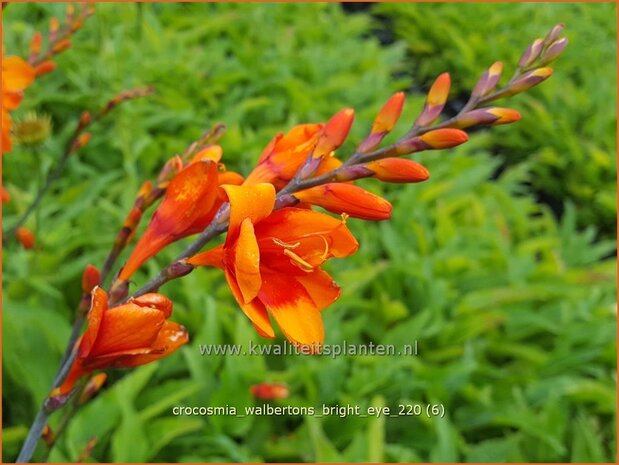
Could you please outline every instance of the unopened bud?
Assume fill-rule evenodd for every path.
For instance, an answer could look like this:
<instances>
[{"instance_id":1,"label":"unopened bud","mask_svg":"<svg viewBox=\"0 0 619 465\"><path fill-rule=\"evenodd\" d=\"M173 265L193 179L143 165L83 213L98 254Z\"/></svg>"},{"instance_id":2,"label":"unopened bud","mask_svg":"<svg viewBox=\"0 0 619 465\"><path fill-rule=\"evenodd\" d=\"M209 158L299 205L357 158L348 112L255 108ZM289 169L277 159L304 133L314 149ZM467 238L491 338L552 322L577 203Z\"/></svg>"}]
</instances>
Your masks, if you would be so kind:
<instances>
[{"instance_id":1,"label":"unopened bud","mask_svg":"<svg viewBox=\"0 0 619 465\"><path fill-rule=\"evenodd\" d=\"M56 68L56 64L53 62L48 60L43 62L35 67L35 73L37 77L40 76L47 74L54 71Z\"/></svg>"},{"instance_id":2,"label":"unopened bud","mask_svg":"<svg viewBox=\"0 0 619 465\"><path fill-rule=\"evenodd\" d=\"M568 44L568 38L561 38L550 45L544 52L542 56L542 63L547 64L553 61L559 57L567 46Z\"/></svg>"},{"instance_id":3,"label":"unopened bud","mask_svg":"<svg viewBox=\"0 0 619 465\"><path fill-rule=\"evenodd\" d=\"M350 131L354 118L354 109L346 108L335 114L325 125L322 130L313 153L313 158L322 158L342 145L346 139Z\"/></svg>"},{"instance_id":4,"label":"unopened bud","mask_svg":"<svg viewBox=\"0 0 619 465\"><path fill-rule=\"evenodd\" d=\"M488 108L482 108L468 112L458 117L456 122L456 126L461 129L479 125L498 125L511 123L520 120L521 116L520 113L512 109L493 107Z\"/></svg>"},{"instance_id":5,"label":"unopened bud","mask_svg":"<svg viewBox=\"0 0 619 465\"><path fill-rule=\"evenodd\" d=\"M81 133L75 140L73 143L72 147L72 151L77 151L83 148L91 139L91 133L85 132L86 133Z\"/></svg>"},{"instance_id":6,"label":"unopened bud","mask_svg":"<svg viewBox=\"0 0 619 465\"><path fill-rule=\"evenodd\" d=\"M524 74L512 83L504 96L509 96L517 94L527 90L539 84L549 78L553 72L553 68L545 67L532 70Z\"/></svg>"},{"instance_id":7,"label":"unopened bud","mask_svg":"<svg viewBox=\"0 0 619 465\"><path fill-rule=\"evenodd\" d=\"M33 36L33 37L30 44L30 53L35 56L39 54L41 50L42 38L42 36L40 32L36 32Z\"/></svg>"},{"instance_id":8,"label":"unopened bud","mask_svg":"<svg viewBox=\"0 0 619 465\"><path fill-rule=\"evenodd\" d=\"M71 40L69 39L64 39L62 40L61 40L55 44L54 44L52 49L54 53L59 53L67 49L71 46Z\"/></svg>"},{"instance_id":9,"label":"unopened bud","mask_svg":"<svg viewBox=\"0 0 619 465\"><path fill-rule=\"evenodd\" d=\"M385 182L400 183L415 183L424 181L429 179L430 175L427 169L419 163L402 158L386 158L366 164L366 168L370 170L374 173L374 177Z\"/></svg>"},{"instance_id":10,"label":"unopened bud","mask_svg":"<svg viewBox=\"0 0 619 465\"><path fill-rule=\"evenodd\" d=\"M393 129L400 117L405 100L405 94L402 92L398 92L391 97L383 106L374 120L370 135L360 144L357 150L360 153L366 153L377 147L385 136Z\"/></svg>"},{"instance_id":11,"label":"unopened bud","mask_svg":"<svg viewBox=\"0 0 619 465\"><path fill-rule=\"evenodd\" d=\"M22 226L17 229L15 233L17 240L19 241L23 248L28 249L32 249L35 244L35 235L31 230L27 228Z\"/></svg>"},{"instance_id":12,"label":"unopened bud","mask_svg":"<svg viewBox=\"0 0 619 465\"><path fill-rule=\"evenodd\" d=\"M52 17L50 20L49 27L49 32L50 34L54 34L58 32L60 25L59 21L56 17Z\"/></svg>"},{"instance_id":13,"label":"unopened bud","mask_svg":"<svg viewBox=\"0 0 619 465\"><path fill-rule=\"evenodd\" d=\"M9 203L11 198L9 193L5 190L3 186L0 186L1 202L4 204Z\"/></svg>"},{"instance_id":14,"label":"unopened bud","mask_svg":"<svg viewBox=\"0 0 619 465\"><path fill-rule=\"evenodd\" d=\"M78 405L83 405L87 402L98 393L105 382L108 376L104 373L99 373L90 378L90 379L84 388L78 400Z\"/></svg>"},{"instance_id":15,"label":"unopened bud","mask_svg":"<svg viewBox=\"0 0 619 465\"><path fill-rule=\"evenodd\" d=\"M522 55L517 65L521 68L525 68L531 65L538 58L543 47L544 42L541 38L537 38L532 42Z\"/></svg>"},{"instance_id":16,"label":"unopened bud","mask_svg":"<svg viewBox=\"0 0 619 465\"><path fill-rule=\"evenodd\" d=\"M449 128L437 129L428 132L418 137L432 149L442 149L454 147L460 145L468 140L468 136L466 132L458 129Z\"/></svg>"},{"instance_id":17,"label":"unopened bud","mask_svg":"<svg viewBox=\"0 0 619 465\"><path fill-rule=\"evenodd\" d=\"M448 73L443 73L436 78L428 94L424 108L421 114L416 120L415 125L423 127L428 126L438 118L443 109L448 97L451 83L450 77Z\"/></svg>"},{"instance_id":18,"label":"unopened bud","mask_svg":"<svg viewBox=\"0 0 619 465\"><path fill-rule=\"evenodd\" d=\"M82 277L82 289L83 293L89 295L94 288L100 284L100 273L98 269L92 264L88 264L84 270Z\"/></svg>"},{"instance_id":19,"label":"unopened bud","mask_svg":"<svg viewBox=\"0 0 619 465\"><path fill-rule=\"evenodd\" d=\"M41 437L45 443L48 447L52 447L56 439L55 435L49 424L46 424L43 429L41 433Z\"/></svg>"},{"instance_id":20,"label":"unopened bud","mask_svg":"<svg viewBox=\"0 0 619 465\"><path fill-rule=\"evenodd\" d=\"M544 40L544 45L547 46L555 42L559 38L562 33L564 29L564 25L561 23L559 23L552 28L547 35Z\"/></svg>"},{"instance_id":21,"label":"unopened bud","mask_svg":"<svg viewBox=\"0 0 619 465\"><path fill-rule=\"evenodd\" d=\"M183 163L181 157L176 155L170 159L166 162L159 175L157 181L159 185L167 185L183 168Z\"/></svg>"},{"instance_id":22,"label":"unopened bud","mask_svg":"<svg viewBox=\"0 0 619 465\"><path fill-rule=\"evenodd\" d=\"M493 91L497 84L500 78L502 71L504 65L500 62L496 62L491 65L489 69L484 72L479 80L476 85L472 93L472 98L476 99L477 98L482 97L488 94Z\"/></svg>"},{"instance_id":23,"label":"unopened bud","mask_svg":"<svg viewBox=\"0 0 619 465\"><path fill-rule=\"evenodd\" d=\"M88 111L84 111L81 115L80 117L79 124L80 127L84 127L91 123L91 115Z\"/></svg>"}]
</instances>

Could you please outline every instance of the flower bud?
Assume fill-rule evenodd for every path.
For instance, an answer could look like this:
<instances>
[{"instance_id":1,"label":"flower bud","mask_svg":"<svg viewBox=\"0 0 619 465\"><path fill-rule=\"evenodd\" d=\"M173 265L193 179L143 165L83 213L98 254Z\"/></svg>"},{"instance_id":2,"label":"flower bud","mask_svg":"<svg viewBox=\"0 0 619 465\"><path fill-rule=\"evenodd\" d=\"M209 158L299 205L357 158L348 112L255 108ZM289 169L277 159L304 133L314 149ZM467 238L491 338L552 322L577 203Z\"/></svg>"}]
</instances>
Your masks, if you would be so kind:
<instances>
[{"instance_id":1,"label":"flower bud","mask_svg":"<svg viewBox=\"0 0 619 465\"><path fill-rule=\"evenodd\" d=\"M159 185L167 185L176 175L182 171L183 167L183 163L181 159L177 154L166 162L159 175L157 181Z\"/></svg>"},{"instance_id":2,"label":"flower bud","mask_svg":"<svg viewBox=\"0 0 619 465\"><path fill-rule=\"evenodd\" d=\"M0 186L1 202L4 204L9 203L11 198L9 193L5 190L3 186Z\"/></svg>"},{"instance_id":3,"label":"flower bud","mask_svg":"<svg viewBox=\"0 0 619 465\"><path fill-rule=\"evenodd\" d=\"M548 67L544 67L529 71L518 78L512 83L505 96L509 96L517 94L527 90L539 84L551 76L553 72L553 69Z\"/></svg>"},{"instance_id":4,"label":"flower bud","mask_svg":"<svg viewBox=\"0 0 619 465\"><path fill-rule=\"evenodd\" d=\"M559 23L552 28L547 35L544 40L544 45L547 46L555 42L560 36L564 29L564 25L561 23Z\"/></svg>"},{"instance_id":5,"label":"flower bud","mask_svg":"<svg viewBox=\"0 0 619 465\"><path fill-rule=\"evenodd\" d=\"M265 400L275 400L284 399L289 396L289 390L287 385L282 383L261 383L250 386L250 394L254 397L258 399Z\"/></svg>"},{"instance_id":6,"label":"flower bud","mask_svg":"<svg viewBox=\"0 0 619 465\"><path fill-rule=\"evenodd\" d=\"M489 69L484 72L479 80L476 85L472 93L472 98L477 98L482 97L488 94L493 91L497 84L500 78L502 71L503 66L501 62L496 62L491 65Z\"/></svg>"},{"instance_id":7,"label":"flower bud","mask_svg":"<svg viewBox=\"0 0 619 465\"><path fill-rule=\"evenodd\" d=\"M522 55L518 63L518 67L525 68L531 65L538 58L543 47L544 42L541 38L537 38L532 42Z\"/></svg>"},{"instance_id":8,"label":"flower bud","mask_svg":"<svg viewBox=\"0 0 619 465\"><path fill-rule=\"evenodd\" d=\"M413 161L401 158L387 158L368 163L365 167L374 173L374 177L385 182L400 183L415 183L427 180L430 176L428 171L425 167L418 163Z\"/></svg>"},{"instance_id":9,"label":"flower bud","mask_svg":"<svg viewBox=\"0 0 619 465\"><path fill-rule=\"evenodd\" d=\"M54 34L58 32L60 26L59 21L56 17L52 17L50 20L49 27L49 32L50 34Z\"/></svg>"},{"instance_id":10,"label":"flower bud","mask_svg":"<svg viewBox=\"0 0 619 465\"><path fill-rule=\"evenodd\" d=\"M52 49L54 53L59 53L67 49L71 46L71 40L69 39L64 39L62 40L61 40L55 44L54 44Z\"/></svg>"},{"instance_id":11,"label":"flower bud","mask_svg":"<svg viewBox=\"0 0 619 465\"><path fill-rule=\"evenodd\" d=\"M32 249L35 244L35 236L33 232L29 229L25 227L19 227L15 233L17 239L20 243L25 249Z\"/></svg>"},{"instance_id":12,"label":"flower bud","mask_svg":"<svg viewBox=\"0 0 619 465\"><path fill-rule=\"evenodd\" d=\"M37 77L40 76L47 74L54 71L56 68L56 64L53 62L48 60L43 62L35 67L35 74Z\"/></svg>"},{"instance_id":13,"label":"flower bud","mask_svg":"<svg viewBox=\"0 0 619 465\"><path fill-rule=\"evenodd\" d=\"M423 127L427 126L436 120L442 111L447 100L451 83L449 73L444 73L436 78L428 94L424 108L420 116L416 120L415 125Z\"/></svg>"},{"instance_id":14,"label":"flower bud","mask_svg":"<svg viewBox=\"0 0 619 465\"><path fill-rule=\"evenodd\" d=\"M87 402L98 393L105 382L108 376L104 373L98 373L90 378L90 379L84 388L78 400L78 405L83 405Z\"/></svg>"},{"instance_id":15,"label":"flower bud","mask_svg":"<svg viewBox=\"0 0 619 465\"><path fill-rule=\"evenodd\" d=\"M520 120L521 116L519 112L511 109L495 107L491 107L489 108L482 108L468 112L459 116L456 122L456 126L461 129L479 125L498 125L511 123Z\"/></svg>"},{"instance_id":16,"label":"flower bud","mask_svg":"<svg viewBox=\"0 0 619 465\"><path fill-rule=\"evenodd\" d=\"M88 264L84 270L82 277L82 290L84 294L90 294L93 289L100 284L100 273L98 269L94 266L92 264Z\"/></svg>"},{"instance_id":17,"label":"flower bud","mask_svg":"<svg viewBox=\"0 0 619 465\"><path fill-rule=\"evenodd\" d=\"M542 58L542 63L547 64L558 58L562 53L568 44L568 38L561 38L550 45L543 53Z\"/></svg>"},{"instance_id":18,"label":"flower bud","mask_svg":"<svg viewBox=\"0 0 619 465\"><path fill-rule=\"evenodd\" d=\"M72 151L77 151L81 149L88 144L92 137L91 133L85 132L86 133L81 133L75 140L73 143L72 147Z\"/></svg>"},{"instance_id":19,"label":"flower bud","mask_svg":"<svg viewBox=\"0 0 619 465\"><path fill-rule=\"evenodd\" d=\"M432 149L441 149L455 147L467 141L468 137L467 133L458 129L447 128L443 129L437 129L428 132L419 137L420 139Z\"/></svg>"},{"instance_id":20,"label":"flower bud","mask_svg":"<svg viewBox=\"0 0 619 465\"><path fill-rule=\"evenodd\" d=\"M30 44L30 54L35 56L39 54L41 50L42 38L42 36L40 32L36 32L33 36L33 37Z\"/></svg>"},{"instance_id":21,"label":"flower bud","mask_svg":"<svg viewBox=\"0 0 619 465\"><path fill-rule=\"evenodd\" d=\"M325 125L322 130L313 153L313 158L322 158L342 145L346 139L350 131L354 118L354 110L350 108L346 108L335 114Z\"/></svg>"},{"instance_id":22,"label":"flower bud","mask_svg":"<svg viewBox=\"0 0 619 465\"><path fill-rule=\"evenodd\" d=\"M400 117L405 100L405 94L402 92L398 92L391 97L383 106L374 120L370 135L360 144L357 150L360 154L369 152L378 146L384 137L393 129Z\"/></svg>"}]
</instances>

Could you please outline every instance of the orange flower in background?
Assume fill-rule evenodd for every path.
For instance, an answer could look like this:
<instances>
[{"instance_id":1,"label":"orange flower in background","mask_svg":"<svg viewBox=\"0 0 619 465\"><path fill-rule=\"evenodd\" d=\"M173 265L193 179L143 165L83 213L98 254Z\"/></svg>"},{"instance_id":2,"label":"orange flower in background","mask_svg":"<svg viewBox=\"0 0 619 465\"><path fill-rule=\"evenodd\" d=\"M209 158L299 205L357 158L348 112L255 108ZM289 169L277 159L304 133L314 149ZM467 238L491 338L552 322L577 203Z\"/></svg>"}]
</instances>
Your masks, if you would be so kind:
<instances>
[{"instance_id":1,"label":"orange flower in background","mask_svg":"<svg viewBox=\"0 0 619 465\"><path fill-rule=\"evenodd\" d=\"M171 354L188 341L188 336L184 327L168 320L172 312L173 303L163 295L154 293L144 295L132 300L125 304L108 309L108 297L103 289L97 287L93 290L91 308L88 314L88 327L77 344L78 355L63 385L53 391L51 396L65 395L69 393L79 378L95 370L106 368L133 367L146 364Z\"/></svg>"},{"instance_id":2,"label":"orange flower in background","mask_svg":"<svg viewBox=\"0 0 619 465\"><path fill-rule=\"evenodd\" d=\"M25 227L18 227L15 233L17 239L25 249L32 249L35 244L35 236L33 232L29 229Z\"/></svg>"},{"instance_id":3,"label":"orange flower in background","mask_svg":"<svg viewBox=\"0 0 619 465\"><path fill-rule=\"evenodd\" d=\"M260 335L266 337L275 337L269 316L273 316L288 339L293 343L314 348L324 340L324 331L320 311L337 300L341 290L320 266L331 257L346 257L356 252L358 244L342 219L306 209L286 208L272 212L275 201L275 190L272 184L261 183L253 186L223 186L230 203L230 224L225 244L190 258L186 261L195 266L213 266L223 269L233 295Z\"/></svg>"},{"instance_id":4,"label":"orange flower in background","mask_svg":"<svg viewBox=\"0 0 619 465\"><path fill-rule=\"evenodd\" d=\"M12 121L10 112L16 110L23 99L23 92L27 87L31 85L35 77L35 69L20 57L15 56L3 57L2 62L2 153L7 153L11 151L12 147L11 135Z\"/></svg>"},{"instance_id":5,"label":"orange flower in background","mask_svg":"<svg viewBox=\"0 0 619 465\"><path fill-rule=\"evenodd\" d=\"M119 280L127 281L142 264L166 246L180 239L202 231L212 220L223 201L218 195L218 187L222 182L229 183L240 183L244 179L235 173L229 172L219 173L215 161L203 161L199 159L180 171L169 183L164 199L155 212L148 226L119 275Z\"/></svg>"},{"instance_id":6,"label":"orange flower in background","mask_svg":"<svg viewBox=\"0 0 619 465\"><path fill-rule=\"evenodd\" d=\"M258 399L265 400L275 400L284 399L289 396L289 389L287 385L282 383L261 383L250 386L250 394L254 397Z\"/></svg>"}]
</instances>

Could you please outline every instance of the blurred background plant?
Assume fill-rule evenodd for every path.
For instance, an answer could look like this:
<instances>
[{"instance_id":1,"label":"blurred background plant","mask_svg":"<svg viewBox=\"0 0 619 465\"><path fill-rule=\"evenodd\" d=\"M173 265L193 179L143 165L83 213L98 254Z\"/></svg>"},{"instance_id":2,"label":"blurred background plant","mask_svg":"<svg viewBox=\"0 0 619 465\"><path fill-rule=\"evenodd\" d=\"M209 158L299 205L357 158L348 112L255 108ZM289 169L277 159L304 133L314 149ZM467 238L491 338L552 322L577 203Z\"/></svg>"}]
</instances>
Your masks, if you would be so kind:
<instances>
[{"instance_id":1,"label":"blurred background plant","mask_svg":"<svg viewBox=\"0 0 619 465\"><path fill-rule=\"evenodd\" d=\"M122 107L93 130L92 142L69 162L66 173L28 224L38 234L35 251L8 245L3 259L3 460L13 460L40 401L45 396L69 333L73 310L81 295L80 277L86 263L102 263L143 179L154 176L163 162L218 121L229 126L222 142L228 167L246 173L273 134L300 122L324 120L340 108L353 105L358 113L351 140L359 141L385 99L395 90L427 89L437 74L450 70L455 93L470 87L492 61L516 62L526 42L559 21L566 22L571 45L548 84L510 102L524 117L514 126L475 133L468 144L450 153L425 153L418 158L431 170L431 181L416 186L385 186L369 181L362 184L394 202L394 219L377 225L348 221L362 246L357 256L329 267L345 292L340 301L324 312L328 343L419 343L419 357L351 357L201 356L197 344L266 342L258 338L235 304L218 272L199 271L162 289L175 303L175 319L187 326L193 342L168 359L132 371L112 373L111 379L124 378L90 402L77 416L49 457L51 461L83 460L85 449L97 461L610 461L616 456L616 284L614 230L615 206L615 6L607 4L484 5L422 5L377 5L371 10L392 20L405 40L382 46L372 32L383 23L367 12L346 15L338 4L100 4L68 54L57 57L58 69L32 88L17 116L33 110L51 117L55 133L38 147L36 155L19 143L2 163L11 203L4 207L3 220L15 219L37 192L33 173L44 172L73 130L70 118L85 108L95 108L120 89L155 84L157 95ZM290 396L274 405L359 404L396 406L408 402L441 402L446 410L445 418L189 417L171 415L172 406L242 406L263 403L250 395L251 386L263 382L286 383ZM52 15L62 15L64 5L16 4L4 12L5 48L13 54L27 49L30 36ZM185 245L181 242L144 267L151 277ZM401 121L410 121L423 105L424 94L412 95ZM413 49L408 59L405 47L423 43L427 49Z\"/></svg>"}]
</instances>

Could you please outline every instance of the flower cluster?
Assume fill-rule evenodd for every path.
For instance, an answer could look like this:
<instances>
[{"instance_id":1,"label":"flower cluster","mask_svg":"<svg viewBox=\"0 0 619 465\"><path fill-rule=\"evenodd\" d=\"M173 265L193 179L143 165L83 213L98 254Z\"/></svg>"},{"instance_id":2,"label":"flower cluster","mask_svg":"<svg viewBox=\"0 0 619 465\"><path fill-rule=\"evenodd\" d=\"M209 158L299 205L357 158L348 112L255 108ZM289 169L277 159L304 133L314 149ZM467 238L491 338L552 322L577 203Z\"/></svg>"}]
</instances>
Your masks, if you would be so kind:
<instances>
[{"instance_id":1,"label":"flower cluster","mask_svg":"<svg viewBox=\"0 0 619 465\"><path fill-rule=\"evenodd\" d=\"M222 271L233 297L261 337L275 338L274 322L294 345L312 349L322 346L325 335L321 312L340 297L340 288L323 267L330 258L345 258L355 253L360 246L346 223L351 218L378 221L392 217L392 204L354 183L364 177L392 183L419 183L431 177L426 167L403 156L427 150L450 149L468 141L467 128L513 123L521 119L517 110L487 105L500 98L518 94L544 81L552 74L547 65L567 45L560 35L563 26L557 26L543 39L536 40L523 55L512 78L503 87L499 87L503 64L497 62L482 74L467 103L452 118L440 119L449 96L450 76L446 72L438 77L429 89L423 109L402 136L386 146L382 140L396 128L406 100L403 92L394 94L378 112L369 131L350 157L343 159L340 152L349 135L355 114L349 107L338 112L324 123L300 124L284 134L277 134L263 150L254 169L245 178L222 165L223 148L216 143L222 133L219 127L207 132L181 155L175 155L163 167L155 183L146 182L139 191L101 273L105 277L122 250L129 244L146 209L160 201L146 228L112 282L108 296L99 286L104 278L90 269L83 288L87 299L89 289L94 286L87 330L78 345L76 358L65 381L54 394L66 395L80 377L97 369L138 365L166 356L188 340L183 328L168 321L173 303L157 292L164 283L183 276L200 267L213 267ZM195 241L156 277L130 296L130 281L143 264L172 243L197 233ZM224 243L203 251L210 240L226 232Z\"/></svg>"}]
</instances>

